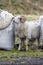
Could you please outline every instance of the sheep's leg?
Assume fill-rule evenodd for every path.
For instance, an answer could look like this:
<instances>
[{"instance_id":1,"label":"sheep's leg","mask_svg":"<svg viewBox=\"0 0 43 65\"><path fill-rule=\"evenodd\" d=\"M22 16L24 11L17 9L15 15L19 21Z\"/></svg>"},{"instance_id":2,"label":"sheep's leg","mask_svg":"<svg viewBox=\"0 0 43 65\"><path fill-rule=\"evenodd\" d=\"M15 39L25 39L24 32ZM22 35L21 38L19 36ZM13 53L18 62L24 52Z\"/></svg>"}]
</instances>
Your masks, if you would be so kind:
<instances>
[{"instance_id":1,"label":"sheep's leg","mask_svg":"<svg viewBox=\"0 0 43 65\"><path fill-rule=\"evenodd\" d=\"M18 50L21 50L21 43L19 43L19 46Z\"/></svg>"},{"instance_id":2,"label":"sheep's leg","mask_svg":"<svg viewBox=\"0 0 43 65\"><path fill-rule=\"evenodd\" d=\"M25 48L25 38L22 42L22 47Z\"/></svg>"},{"instance_id":3,"label":"sheep's leg","mask_svg":"<svg viewBox=\"0 0 43 65\"><path fill-rule=\"evenodd\" d=\"M40 46L43 46L43 40L41 36L40 39Z\"/></svg>"},{"instance_id":4,"label":"sheep's leg","mask_svg":"<svg viewBox=\"0 0 43 65\"><path fill-rule=\"evenodd\" d=\"M40 44L40 39L38 37L35 42L36 42L36 45L38 49Z\"/></svg>"},{"instance_id":5,"label":"sheep's leg","mask_svg":"<svg viewBox=\"0 0 43 65\"><path fill-rule=\"evenodd\" d=\"M40 44L40 39L38 37L38 48Z\"/></svg>"},{"instance_id":6,"label":"sheep's leg","mask_svg":"<svg viewBox=\"0 0 43 65\"><path fill-rule=\"evenodd\" d=\"M20 42L18 50L21 50L23 45L23 41L21 37L21 44Z\"/></svg>"},{"instance_id":7,"label":"sheep's leg","mask_svg":"<svg viewBox=\"0 0 43 65\"><path fill-rule=\"evenodd\" d=\"M25 42L26 47L26 51L28 51L28 39L26 39Z\"/></svg>"},{"instance_id":8,"label":"sheep's leg","mask_svg":"<svg viewBox=\"0 0 43 65\"><path fill-rule=\"evenodd\" d=\"M22 40L20 44L19 42L19 46L18 50L21 50L22 44ZM20 38L20 40L21 40L21 39Z\"/></svg>"}]
</instances>

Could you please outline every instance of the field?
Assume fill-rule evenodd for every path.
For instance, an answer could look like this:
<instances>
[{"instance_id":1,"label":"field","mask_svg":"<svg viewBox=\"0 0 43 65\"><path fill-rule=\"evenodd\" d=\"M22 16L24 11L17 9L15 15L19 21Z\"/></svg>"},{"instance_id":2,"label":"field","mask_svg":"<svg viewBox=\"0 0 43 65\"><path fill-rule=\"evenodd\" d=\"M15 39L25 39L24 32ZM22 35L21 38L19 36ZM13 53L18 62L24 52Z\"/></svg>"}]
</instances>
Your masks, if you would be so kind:
<instances>
[{"instance_id":1,"label":"field","mask_svg":"<svg viewBox=\"0 0 43 65\"><path fill-rule=\"evenodd\" d=\"M0 0L0 9L6 10L7 11L11 13L15 16L17 16L19 14L23 14L24 15L28 21L37 21L38 20L40 15L43 15L43 0ZM13 63L17 63L16 65L28 65L27 63L31 63L29 65L39 65L43 65L43 51L42 49L38 49L35 45L35 48L33 45L32 49L30 46L28 50L29 51L18 51L18 47L16 46L13 50L9 51L5 50L1 50L0 48L0 64L2 65L7 65L5 64L9 65L7 64L12 63L10 65L12 64L13 65ZM18 41L17 37L16 39L16 43ZM21 61L21 64L18 64L20 63ZM36 41L35 43L37 43ZM25 14L26 14L27 15L25 15ZM1 63L2 63L3 64L1 64ZM32 63L33 63L34 64L32 64ZM39 64L37 64L37 63L38 63ZM41 63L42 63L42 64L41 64Z\"/></svg>"},{"instance_id":2,"label":"field","mask_svg":"<svg viewBox=\"0 0 43 65\"><path fill-rule=\"evenodd\" d=\"M43 0L3 0L5 1L1 0L0 3L0 9L3 9L8 11L12 13L13 14L29 14L42 15L43 13Z\"/></svg>"}]
</instances>

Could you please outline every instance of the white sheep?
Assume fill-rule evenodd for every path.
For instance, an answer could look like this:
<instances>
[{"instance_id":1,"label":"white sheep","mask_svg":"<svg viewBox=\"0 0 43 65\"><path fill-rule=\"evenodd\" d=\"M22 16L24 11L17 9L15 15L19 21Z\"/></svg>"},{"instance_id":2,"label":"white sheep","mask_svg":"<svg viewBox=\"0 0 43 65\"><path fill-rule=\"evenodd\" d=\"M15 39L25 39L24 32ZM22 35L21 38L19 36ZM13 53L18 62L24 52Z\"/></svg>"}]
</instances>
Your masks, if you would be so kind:
<instances>
[{"instance_id":1,"label":"white sheep","mask_svg":"<svg viewBox=\"0 0 43 65\"><path fill-rule=\"evenodd\" d=\"M43 45L43 15L39 17L40 27L40 37L41 45Z\"/></svg>"},{"instance_id":2,"label":"white sheep","mask_svg":"<svg viewBox=\"0 0 43 65\"><path fill-rule=\"evenodd\" d=\"M23 16L19 15L20 16L16 16L14 22L15 20L15 23L17 27L14 28L18 30L16 30L18 36L21 40L21 44L19 44L19 46L18 50L22 49L21 48L22 43L23 41L25 45L26 43L26 50L28 50L28 41L34 39L38 39L38 45L39 43L40 31L40 22L35 21L37 22L33 21L29 21L31 22L25 20L27 19ZM17 23L19 24L16 24Z\"/></svg>"}]
</instances>

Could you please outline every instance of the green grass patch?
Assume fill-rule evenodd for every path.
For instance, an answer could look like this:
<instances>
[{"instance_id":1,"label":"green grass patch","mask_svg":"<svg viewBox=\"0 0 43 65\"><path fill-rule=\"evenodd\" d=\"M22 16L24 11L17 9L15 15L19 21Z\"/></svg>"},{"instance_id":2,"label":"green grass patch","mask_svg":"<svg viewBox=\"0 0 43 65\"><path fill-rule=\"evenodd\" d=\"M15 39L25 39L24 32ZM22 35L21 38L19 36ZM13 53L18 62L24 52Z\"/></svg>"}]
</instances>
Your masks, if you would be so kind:
<instances>
[{"instance_id":1,"label":"green grass patch","mask_svg":"<svg viewBox=\"0 0 43 65\"><path fill-rule=\"evenodd\" d=\"M20 13L17 9L15 13L16 14L20 14Z\"/></svg>"},{"instance_id":2,"label":"green grass patch","mask_svg":"<svg viewBox=\"0 0 43 65\"><path fill-rule=\"evenodd\" d=\"M27 19L27 20L31 21L34 20L34 21L39 19L39 16L37 15L25 15Z\"/></svg>"},{"instance_id":3,"label":"green grass patch","mask_svg":"<svg viewBox=\"0 0 43 65\"><path fill-rule=\"evenodd\" d=\"M23 51L19 51L14 49L11 51L4 51L0 50L0 58L6 58L6 59L11 57L12 56L23 56L34 57L32 56L37 57L41 57L42 56L43 58L43 52L42 52L38 50L34 51L33 50Z\"/></svg>"},{"instance_id":4,"label":"green grass patch","mask_svg":"<svg viewBox=\"0 0 43 65\"><path fill-rule=\"evenodd\" d=\"M30 0L33 2L39 1L37 0Z\"/></svg>"},{"instance_id":5,"label":"green grass patch","mask_svg":"<svg viewBox=\"0 0 43 65\"><path fill-rule=\"evenodd\" d=\"M0 4L0 8L3 9L5 6L6 5Z\"/></svg>"}]
</instances>

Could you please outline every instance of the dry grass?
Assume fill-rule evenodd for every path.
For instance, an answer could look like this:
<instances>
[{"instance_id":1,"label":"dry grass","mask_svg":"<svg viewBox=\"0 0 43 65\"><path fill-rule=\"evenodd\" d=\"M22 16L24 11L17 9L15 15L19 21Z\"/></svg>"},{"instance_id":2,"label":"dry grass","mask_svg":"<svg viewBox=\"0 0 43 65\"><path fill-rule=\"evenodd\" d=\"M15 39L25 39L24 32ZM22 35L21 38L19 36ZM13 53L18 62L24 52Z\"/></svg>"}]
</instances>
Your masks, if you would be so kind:
<instances>
[{"instance_id":1,"label":"dry grass","mask_svg":"<svg viewBox=\"0 0 43 65\"><path fill-rule=\"evenodd\" d=\"M14 14L33 14L38 15L43 14L43 1L39 0L11 0L11 4L9 4L9 0L3 0L5 1L1 0L0 3L0 8L8 11ZM1 1L2 1L2 2L1 3Z\"/></svg>"}]
</instances>

